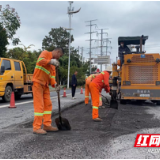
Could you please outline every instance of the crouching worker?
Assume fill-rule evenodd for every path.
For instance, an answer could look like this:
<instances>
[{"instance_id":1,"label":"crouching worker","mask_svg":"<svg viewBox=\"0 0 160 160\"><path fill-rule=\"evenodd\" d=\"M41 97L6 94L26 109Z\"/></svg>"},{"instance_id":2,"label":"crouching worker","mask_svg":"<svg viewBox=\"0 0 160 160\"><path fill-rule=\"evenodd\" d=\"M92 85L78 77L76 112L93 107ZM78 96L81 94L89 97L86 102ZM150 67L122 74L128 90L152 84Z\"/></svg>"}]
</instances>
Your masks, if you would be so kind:
<instances>
[{"instance_id":1,"label":"crouching worker","mask_svg":"<svg viewBox=\"0 0 160 160\"><path fill-rule=\"evenodd\" d=\"M97 76L92 81L89 85L90 93L91 91L92 105L92 119L97 122L102 121L102 120L99 116L98 110L99 108L99 100L100 94L103 88L104 88L106 92L110 92L109 79L109 77L112 71L112 67L108 67L105 71L102 72Z\"/></svg>"},{"instance_id":2,"label":"crouching worker","mask_svg":"<svg viewBox=\"0 0 160 160\"><path fill-rule=\"evenodd\" d=\"M46 50L41 53L37 61L33 76L33 84L32 88L33 92L34 115L33 129L33 133L38 134L46 134L48 130L50 132L58 131L58 129L57 128L52 126L51 113L52 115L52 103L50 99L49 82L53 88L54 87L56 91L59 91L60 90L60 86L58 85L57 84L55 80L56 72L56 67L59 66L59 62L57 61L63 54L63 50L62 48L58 48L50 52L46 51ZM42 120L43 122L43 129L41 128L42 124Z\"/></svg>"}]
</instances>

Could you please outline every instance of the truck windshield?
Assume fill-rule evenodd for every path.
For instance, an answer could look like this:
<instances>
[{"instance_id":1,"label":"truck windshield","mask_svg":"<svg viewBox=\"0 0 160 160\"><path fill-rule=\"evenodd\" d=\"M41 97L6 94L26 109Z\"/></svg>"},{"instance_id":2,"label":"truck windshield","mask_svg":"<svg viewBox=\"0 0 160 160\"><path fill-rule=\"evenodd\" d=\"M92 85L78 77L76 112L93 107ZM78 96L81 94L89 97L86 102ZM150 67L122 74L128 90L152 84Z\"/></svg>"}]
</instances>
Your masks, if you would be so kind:
<instances>
[{"instance_id":1,"label":"truck windshield","mask_svg":"<svg viewBox=\"0 0 160 160\"><path fill-rule=\"evenodd\" d=\"M4 74L6 70L11 70L11 65L10 60L2 60L0 70L0 75L3 75Z\"/></svg>"}]
</instances>

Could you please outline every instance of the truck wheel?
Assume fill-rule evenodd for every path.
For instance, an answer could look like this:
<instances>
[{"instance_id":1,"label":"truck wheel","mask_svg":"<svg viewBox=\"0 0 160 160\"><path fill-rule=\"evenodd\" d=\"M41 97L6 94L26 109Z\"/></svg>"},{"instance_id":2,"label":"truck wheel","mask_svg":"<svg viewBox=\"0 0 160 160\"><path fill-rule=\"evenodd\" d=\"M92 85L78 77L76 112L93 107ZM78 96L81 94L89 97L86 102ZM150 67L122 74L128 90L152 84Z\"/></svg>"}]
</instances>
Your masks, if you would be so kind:
<instances>
[{"instance_id":1,"label":"truck wheel","mask_svg":"<svg viewBox=\"0 0 160 160\"><path fill-rule=\"evenodd\" d=\"M8 85L5 89L5 93L3 97L2 96L3 101L8 102L10 101L12 91L12 87Z\"/></svg>"},{"instance_id":2,"label":"truck wheel","mask_svg":"<svg viewBox=\"0 0 160 160\"><path fill-rule=\"evenodd\" d=\"M21 98L21 94L16 93L15 96L16 101L17 100Z\"/></svg>"}]
</instances>

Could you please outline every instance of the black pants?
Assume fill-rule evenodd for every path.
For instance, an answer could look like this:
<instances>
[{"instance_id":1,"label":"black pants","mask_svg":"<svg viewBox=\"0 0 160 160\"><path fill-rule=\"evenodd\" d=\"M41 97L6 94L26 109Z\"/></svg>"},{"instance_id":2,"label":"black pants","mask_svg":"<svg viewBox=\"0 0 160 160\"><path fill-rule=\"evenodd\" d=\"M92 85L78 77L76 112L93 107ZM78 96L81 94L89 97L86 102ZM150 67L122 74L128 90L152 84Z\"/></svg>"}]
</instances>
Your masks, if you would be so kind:
<instances>
[{"instance_id":1,"label":"black pants","mask_svg":"<svg viewBox=\"0 0 160 160\"><path fill-rule=\"evenodd\" d=\"M72 84L72 97L74 97L75 96L76 86L73 86Z\"/></svg>"}]
</instances>

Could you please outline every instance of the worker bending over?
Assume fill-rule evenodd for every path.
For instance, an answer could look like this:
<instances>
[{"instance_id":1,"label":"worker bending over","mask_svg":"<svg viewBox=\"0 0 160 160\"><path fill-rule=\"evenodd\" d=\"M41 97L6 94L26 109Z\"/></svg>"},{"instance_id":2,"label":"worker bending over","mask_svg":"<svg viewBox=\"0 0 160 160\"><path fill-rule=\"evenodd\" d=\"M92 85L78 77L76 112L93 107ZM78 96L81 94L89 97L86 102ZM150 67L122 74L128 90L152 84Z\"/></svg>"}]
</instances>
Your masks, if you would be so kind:
<instances>
[{"instance_id":1,"label":"worker bending over","mask_svg":"<svg viewBox=\"0 0 160 160\"><path fill-rule=\"evenodd\" d=\"M51 126L52 120L51 121L52 107L52 103L50 99L50 95L49 86L47 85L51 84L51 86L55 88L56 92L60 90L60 86L56 83L55 79L56 73L56 67L59 66L59 62L57 61L63 54L63 50L62 48L58 48L50 52L46 51L46 50L41 53L37 61L33 76L33 84L32 88L33 92L34 115L33 129L33 133L38 134L44 134L48 133L45 131L48 131L53 132L59 130L55 127ZM43 122L43 129L41 128L42 124L42 120Z\"/></svg>"},{"instance_id":2,"label":"worker bending over","mask_svg":"<svg viewBox=\"0 0 160 160\"><path fill-rule=\"evenodd\" d=\"M98 122L103 120L99 117L98 109L99 109L98 105L99 107L99 97L102 90L104 88L106 92L110 92L109 79L109 77L112 71L112 67L109 66L106 70L102 72L97 76L92 81L89 85L89 89L91 93L92 103L92 119Z\"/></svg>"},{"instance_id":3,"label":"worker bending over","mask_svg":"<svg viewBox=\"0 0 160 160\"><path fill-rule=\"evenodd\" d=\"M97 70L96 72L95 74L91 74L90 76L86 78L85 83L85 104L87 105L89 102L89 96L90 90L89 89L89 85L94 78L100 73L98 72L97 72L98 71L100 70Z\"/></svg>"}]
</instances>

